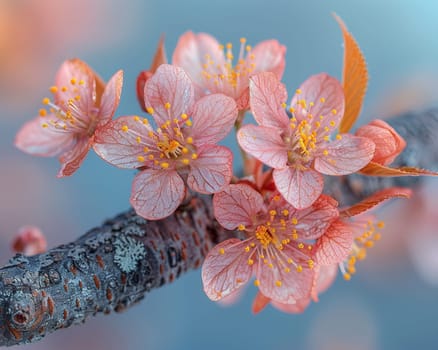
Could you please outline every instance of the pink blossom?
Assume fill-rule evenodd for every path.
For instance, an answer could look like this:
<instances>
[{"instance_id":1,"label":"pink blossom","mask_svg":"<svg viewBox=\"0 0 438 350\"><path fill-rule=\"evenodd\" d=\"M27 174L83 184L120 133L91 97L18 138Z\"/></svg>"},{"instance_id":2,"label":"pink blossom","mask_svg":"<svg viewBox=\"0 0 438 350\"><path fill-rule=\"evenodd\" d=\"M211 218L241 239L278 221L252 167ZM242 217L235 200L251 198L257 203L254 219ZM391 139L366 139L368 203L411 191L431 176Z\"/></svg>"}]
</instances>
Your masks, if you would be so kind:
<instances>
[{"instance_id":1,"label":"pink blossom","mask_svg":"<svg viewBox=\"0 0 438 350\"><path fill-rule=\"evenodd\" d=\"M15 145L20 149L32 155L45 156L59 156L59 160L62 165L57 177L72 175L80 166L89 150L94 144L95 131L110 121L119 103L123 80L123 72L119 71L112 77L106 86L87 64L77 59L73 59L64 62L57 72L55 84L49 89L54 96L53 101L48 98L43 98L43 103L46 108L40 109L39 116L23 126L16 136Z\"/></svg>"},{"instance_id":2,"label":"pink blossom","mask_svg":"<svg viewBox=\"0 0 438 350\"><path fill-rule=\"evenodd\" d=\"M291 117L285 112L287 93L285 87L274 74L266 72L257 74L250 79L250 92L251 110L259 125L245 125L238 131L238 140L241 147L248 153L274 169L273 176L276 187L288 202L298 209L309 207L319 196L323 188L323 175L343 175L352 173L360 169L370 161L374 153L374 144L370 139L346 134L330 137L339 124L344 111L344 99L341 85L337 80L324 73L313 76L302 84L291 101L289 110Z\"/></svg>"},{"instance_id":3,"label":"pink blossom","mask_svg":"<svg viewBox=\"0 0 438 350\"><path fill-rule=\"evenodd\" d=\"M12 244L13 249L15 252L22 253L27 256L31 256L37 254L45 252L47 248L47 243L46 239L44 235L39 228L32 226L25 226L20 228Z\"/></svg>"},{"instance_id":4,"label":"pink blossom","mask_svg":"<svg viewBox=\"0 0 438 350\"><path fill-rule=\"evenodd\" d=\"M189 31L182 35L178 42L173 55L173 64L184 68L196 84L196 92L201 95L208 93L222 93L235 99L239 110L249 109L249 97L248 92L249 78L252 74L263 71L273 72L280 80L283 74L285 66L285 56L286 48L275 40L269 40L261 42L253 48L246 44L246 39L242 38L236 65L233 65L234 56L232 52L232 44L228 43L224 48L214 37L204 33L195 34Z\"/></svg>"},{"instance_id":5,"label":"pink blossom","mask_svg":"<svg viewBox=\"0 0 438 350\"><path fill-rule=\"evenodd\" d=\"M403 151L406 146L406 143L402 137L388 124L382 120L374 120L356 130L355 135L371 139L376 144L375 152L372 161L383 165L387 165L393 162L396 157Z\"/></svg>"},{"instance_id":6,"label":"pink blossom","mask_svg":"<svg viewBox=\"0 0 438 350\"><path fill-rule=\"evenodd\" d=\"M225 191L215 194L213 201L215 216L220 224L228 230L238 229L246 235L244 240L233 238L220 243L211 250L204 261L202 276L205 292L210 299L218 300L229 295L244 285L255 274L255 284L265 296L280 303L293 304L298 300L310 296L314 278L313 241L325 233L330 223L338 217L337 203L329 197L321 196L311 207L301 210L295 209L278 194L265 199L248 184L229 185Z\"/></svg>"},{"instance_id":7,"label":"pink blossom","mask_svg":"<svg viewBox=\"0 0 438 350\"><path fill-rule=\"evenodd\" d=\"M131 203L139 215L152 220L164 218L174 212L184 198L186 191L185 183L194 191L209 194L218 192L228 185L232 175L232 153L228 148L216 145L231 129L237 116L237 108L233 99L221 94L213 94L202 98L195 103L194 98L194 89L191 81L182 68L163 64L145 84L145 101L146 107L158 127L154 130L147 120L136 116L123 116L109 123L96 136L96 152L108 162L122 168L137 168L141 170L134 179L131 196Z\"/></svg>"}]
</instances>

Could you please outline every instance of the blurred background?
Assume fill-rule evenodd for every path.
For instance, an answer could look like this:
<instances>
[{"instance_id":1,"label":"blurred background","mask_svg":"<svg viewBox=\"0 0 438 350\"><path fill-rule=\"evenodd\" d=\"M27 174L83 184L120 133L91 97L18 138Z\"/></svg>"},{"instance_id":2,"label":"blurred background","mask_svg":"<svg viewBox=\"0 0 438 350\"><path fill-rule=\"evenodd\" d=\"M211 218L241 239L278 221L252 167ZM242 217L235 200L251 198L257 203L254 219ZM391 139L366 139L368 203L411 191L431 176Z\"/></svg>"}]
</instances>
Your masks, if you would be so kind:
<instances>
[{"instance_id":1,"label":"blurred background","mask_svg":"<svg viewBox=\"0 0 438 350\"><path fill-rule=\"evenodd\" d=\"M244 35L252 46L264 39L276 38L287 47L287 66L283 79L291 92L310 75L324 71L341 79L342 57L342 36L332 12L341 16L359 43L367 59L371 80L360 124L371 118L391 116L410 109L418 110L438 103L438 3L426 0L414 2L406 0L367 1L335 0L328 1L262 0L245 1L223 0L219 2L148 0L93 0L60 1L56 0L0 0L0 265L11 257L11 240L21 225L36 224L46 233L50 247L72 240L120 211L127 209L133 172L113 168L90 153L81 169L72 178L56 179L59 162L53 158L35 158L20 152L13 147L14 136L22 124L37 115L43 97L47 95L58 66L67 58L78 57L86 61L107 80L119 68L125 69L125 83L118 115L141 113L136 100L135 80L139 71L148 68L160 35L165 32L167 53L170 57L179 36L187 30L208 32L223 42L237 42ZM339 278L332 287L302 315L287 315L270 308L255 317L250 310L255 288L248 288L244 298L237 304L226 308L209 301L202 291L200 271L191 272L173 284L152 292L143 302L124 313L90 319L85 325L55 332L39 343L28 345L25 349L192 349L348 349L390 349L435 348L438 340L436 316L438 312L438 241L436 200L438 180L431 180L410 203L394 202L378 217L387 220L382 240L370 253L366 261L358 266L358 274L348 283Z\"/></svg>"}]
</instances>

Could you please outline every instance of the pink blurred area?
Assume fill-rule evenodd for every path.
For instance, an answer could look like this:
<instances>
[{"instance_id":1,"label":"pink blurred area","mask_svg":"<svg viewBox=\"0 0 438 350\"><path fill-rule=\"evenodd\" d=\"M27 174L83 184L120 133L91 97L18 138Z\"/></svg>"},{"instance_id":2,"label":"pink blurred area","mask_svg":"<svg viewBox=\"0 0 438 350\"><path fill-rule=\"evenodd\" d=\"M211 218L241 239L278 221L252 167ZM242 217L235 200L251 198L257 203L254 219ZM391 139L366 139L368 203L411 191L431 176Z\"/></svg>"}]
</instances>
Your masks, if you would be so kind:
<instances>
[{"instance_id":1,"label":"pink blurred area","mask_svg":"<svg viewBox=\"0 0 438 350\"><path fill-rule=\"evenodd\" d=\"M33 101L36 96L35 91L41 91L43 86L50 84L56 68L67 55L75 55L79 52L83 53L96 51L119 43L129 34L129 30L119 31L113 24L117 22L124 24L114 5L114 1L100 0L89 1L85 0L66 1L46 0L1 0L0 5L0 100L3 109L11 110L15 112L27 108L23 101L29 99ZM8 118L8 114L2 113L0 118Z\"/></svg>"}]
</instances>

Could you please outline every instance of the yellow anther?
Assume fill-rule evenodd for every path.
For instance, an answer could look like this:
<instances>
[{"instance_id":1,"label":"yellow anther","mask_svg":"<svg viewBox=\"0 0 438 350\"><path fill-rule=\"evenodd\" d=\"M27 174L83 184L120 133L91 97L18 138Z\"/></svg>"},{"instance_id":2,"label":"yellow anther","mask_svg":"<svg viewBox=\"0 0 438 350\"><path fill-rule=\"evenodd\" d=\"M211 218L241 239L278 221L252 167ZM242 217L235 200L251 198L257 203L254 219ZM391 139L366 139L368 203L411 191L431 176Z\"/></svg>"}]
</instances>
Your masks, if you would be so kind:
<instances>
[{"instance_id":1,"label":"yellow anther","mask_svg":"<svg viewBox=\"0 0 438 350\"><path fill-rule=\"evenodd\" d=\"M80 95L77 95L73 98L77 101L79 101L81 99Z\"/></svg>"},{"instance_id":2,"label":"yellow anther","mask_svg":"<svg viewBox=\"0 0 438 350\"><path fill-rule=\"evenodd\" d=\"M185 154L189 153L189 149L185 147L182 148L182 153Z\"/></svg>"},{"instance_id":3,"label":"yellow anther","mask_svg":"<svg viewBox=\"0 0 438 350\"><path fill-rule=\"evenodd\" d=\"M331 113L334 115L338 114L337 113L337 110L336 109L332 109Z\"/></svg>"},{"instance_id":4,"label":"yellow anther","mask_svg":"<svg viewBox=\"0 0 438 350\"><path fill-rule=\"evenodd\" d=\"M277 215L277 214L276 210L270 210L269 213L272 217L273 216Z\"/></svg>"},{"instance_id":5,"label":"yellow anther","mask_svg":"<svg viewBox=\"0 0 438 350\"><path fill-rule=\"evenodd\" d=\"M247 246L243 249L245 249L245 252L249 252L250 251L250 247L248 246Z\"/></svg>"},{"instance_id":6,"label":"yellow anther","mask_svg":"<svg viewBox=\"0 0 438 350\"><path fill-rule=\"evenodd\" d=\"M39 111L39 115L42 117L46 116L47 115L47 111L44 109L40 109Z\"/></svg>"},{"instance_id":7,"label":"yellow anther","mask_svg":"<svg viewBox=\"0 0 438 350\"><path fill-rule=\"evenodd\" d=\"M49 90L52 94L53 92L53 94L57 92L58 90L57 86L51 86Z\"/></svg>"},{"instance_id":8,"label":"yellow anther","mask_svg":"<svg viewBox=\"0 0 438 350\"><path fill-rule=\"evenodd\" d=\"M331 120L333 121L330 121L330 126L334 127L336 125L335 121Z\"/></svg>"},{"instance_id":9,"label":"yellow anther","mask_svg":"<svg viewBox=\"0 0 438 350\"><path fill-rule=\"evenodd\" d=\"M286 108L287 105L284 101L282 104L281 102L281 107L284 108Z\"/></svg>"},{"instance_id":10,"label":"yellow anther","mask_svg":"<svg viewBox=\"0 0 438 350\"><path fill-rule=\"evenodd\" d=\"M140 121L140 117L138 116L134 116L134 120L136 121Z\"/></svg>"},{"instance_id":11,"label":"yellow anther","mask_svg":"<svg viewBox=\"0 0 438 350\"><path fill-rule=\"evenodd\" d=\"M144 153L148 153L149 151L149 149L146 145L143 149L143 150Z\"/></svg>"},{"instance_id":12,"label":"yellow anther","mask_svg":"<svg viewBox=\"0 0 438 350\"><path fill-rule=\"evenodd\" d=\"M284 216L288 216L289 214L289 210L285 209L283 211L282 209L282 213Z\"/></svg>"},{"instance_id":13,"label":"yellow anther","mask_svg":"<svg viewBox=\"0 0 438 350\"><path fill-rule=\"evenodd\" d=\"M299 243L298 246L299 249L303 249L304 248L304 244L303 243Z\"/></svg>"},{"instance_id":14,"label":"yellow anther","mask_svg":"<svg viewBox=\"0 0 438 350\"><path fill-rule=\"evenodd\" d=\"M240 37L240 42L241 44L245 44L247 40L246 38L242 37L241 39Z\"/></svg>"},{"instance_id":15,"label":"yellow anther","mask_svg":"<svg viewBox=\"0 0 438 350\"><path fill-rule=\"evenodd\" d=\"M168 110L171 108L171 104L168 102L167 101L164 105L164 108Z\"/></svg>"},{"instance_id":16,"label":"yellow anther","mask_svg":"<svg viewBox=\"0 0 438 350\"><path fill-rule=\"evenodd\" d=\"M291 271L289 267L285 267L284 270L287 274L288 273Z\"/></svg>"},{"instance_id":17,"label":"yellow anther","mask_svg":"<svg viewBox=\"0 0 438 350\"><path fill-rule=\"evenodd\" d=\"M48 126L48 124L46 123L44 123L40 125L44 128L47 128Z\"/></svg>"},{"instance_id":18,"label":"yellow anther","mask_svg":"<svg viewBox=\"0 0 438 350\"><path fill-rule=\"evenodd\" d=\"M282 286L282 282L279 280L278 279L275 283L277 287L281 287Z\"/></svg>"},{"instance_id":19,"label":"yellow anther","mask_svg":"<svg viewBox=\"0 0 438 350\"><path fill-rule=\"evenodd\" d=\"M314 102L310 102L309 105L310 107L314 106Z\"/></svg>"},{"instance_id":20,"label":"yellow anther","mask_svg":"<svg viewBox=\"0 0 438 350\"><path fill-rule=\"evenodd\" d=\"M351 280L351 274L349 273L344 273L343 276L343 278L347 281Z\"/></svg>"},{"instance_id":21,"label":"yellow anther","mask_svg":"<svg viewBox=\"0 0 438 350\"><path fill-rule=\"evenodd\" d=\"M218 251L220 255L221 253L221 255L225 254L225 250L222 248L221 247Z\"/></svg>"},{"instance_id":22,"label":"yellow anther","mask_svg":"<svg viewBox=\"0 0 438 350\"><path fill-rule=\"evenodd\" d=\"M327 135L323 137L324 141L329 141L330 139L328 135Z\"/></svg>"},{"instance_id":23,"label":"yellow anther","mask_svg":"<svg viewBox=\"0 0 438 350\"><path fill-rule=\"evenodd\" d=\"M138 136L137 135L136 140L137 143L141 143L141 138L142 137Z\"/></svg>"},{"instance_id":24,"label":"yellow anther","mask_svg":"<svg viewBox=\"0 0 438 350\"><path fill-rule=\"evenodd\" d=\"M195 160L198 158L198 155L195 153L193 153L191 157L194 161Z\"/></svg>"},{"instance_id":25,"label":"yellow anther","mask_svg":"<svg viewBox=\"0 0 438 350\"><path fill-rule=\"evenodd\" d=\"M323 149L323 153L326 157L329 153L329 151L325 149L324 151Z\"/></svg>"},{"instance_id":26,"label":"yellow anther","mask_svg":"<svg viewBox=\"0 0 438 350\"><path fill-rule=\"evenodd\" d=\"M278 195L275 195L273 198L274 201L278 201L282 198Z\"/></svg>"},{"instance_id":27,"label":"yellow anther","mask_svg":"<svg viewBox=\"0 0 438 350\"><path fill-rule=\"evenodd\" d=\"M273 268L273 264L271 262L270 264L269 262L268 267L272 269Z\"/></svg>"},{"instance_id":28,"label":"yellow anther","mask_svg":"<svg viewBox=\"0 0 438 350\"><path fill-rule=\"evenodd\" d=\"M347 269L348 273L353 274L357 273L356 272L356 268L353 266L349 266Z\"/></svg>"},{"instance_id":29,"label":"yellow anther","mask_svg":"<svg viewBox=\"0 0 438 350\"><path fill-rule=\"evenodd\" d=\"M292 264L293 263L293 259L292 258L288 258L287 261L288 264Z\"/></svg>"},{"instance_id":30,"label":"yellow anther","mask_svg":"<svg viewBox=\"0 0 438 350\"><path fill-rule=\"evenodd\" d=\"M377 224L377 226L379 229L383 229L385 227L385 223L383 221L379 221Z\"/></svg>"},{"instance_id":31,"label":"yellow anther","mask_svg":"<svg viewBox=\"0 0 438 350\"><path fill-rule=\"evenodd\" d=\"M71 78L70 83L73 85L75 85L77 81L76 78Z\"/></svg>"},{"instance_id":32,"label":"yellow anther","mask_svg":"<svg viewBox=\"0 0 438 350\"><path fill-rule=\"evenodd\" d=\"M84 85L85 83L85 81L81 79L79 82L79 85Z\"/></svg>"},{"instance_id":33,"label":"yellow anther","mask_svg":"<svg viewBox=\"0 0 438 350\"><path fill-rule=\"evenodd\" d=\"M185 165L189 165L190 164L190 160L185 158L183 160L182 158L182 163Z\"/></svg>"},{"instance_id":34,"label":"yellow anther","mask_svg":"<svg viewBox=\"0 0 438 350\"><path fill-rule=\"evenodd\" d=\"M237 228L239 231L244 231L246 229L245 225L241 224L239 224Z\"/></svg>"},{"instance_id":35,"label":"yellow anther","mask_svg":"<svg viewBox=\"0 0 438 350\"><path fill-rule=\"evenodd\" d=\"M317 122L314 123L315 127L318 128L321 126L321 123L317 121Z\"/></svg>"},{"instance_id":36,"label":"yellow anther","mask_svg":"<svg viewBox=\"0 0 438 350\"><path fill-rule=\"evenodd\" d=\"M44 105L48 105L50 103L50 99L48 98L44 98L42 101L42 102Z\"/></svg>"},{"instance_id":37,"label":"yellow anther","mask_svg":"<svg viewBox=\"0 0 438 350\"><path fill-rule=\"evenodd\" d=\"M186 119L185 124L190 127L191 125L192 127L192 121L191 120L187 120Z\"/></svg>"},{"instance_id":38,"label":"yellow anther","mask_svg":"<svg viewBox=\"0 0 438 350\"><path fill-rule=\"evenodd\" d=\"M62 92L65 92L69 89L65 86L63 86L61 89Z\"/></svg>"},{"instance_id":39,"label":"yellow anther","mask_svg":"<svg viewBox=\"0 0 438 350\"><path fill-rule=\"evenodd\" d=\"M299 272L299 273L303 271L303 267L301 265L297 265L296 267L296 271Z\"/></svg>"},{"instance_id":40,"label":"yellow anther","mask_svg":"<svg viewBox=\"0 0 438 350\"><path fill-rule=\"evenodd\" d=\"M152 154L151 153L148 157L149 160L153 160L154 159L154 155Z\"/></svg>"},{"instance_id":41,"label":"yellow anther","mask_svg":"<svg viewBox=\"0 0 438 350\"><path fill-rule=\"evenodd\" d=\"M302 93L301 89L296 89L296 93L295 91L296 94L301 94Z\"/></svg>"},{"instance_id":42,"label":"yellow anther","mask_svg":"<svg viewBox=\"0 0 438 350\"><path fill-rule=\"evenodd\" d=\"M146 159L142 156L138 156L137 159L139 162L144 162L145 160Z\"/></svg>"},{"instance_id":43,"label":"yellow anther","mask_svg":"<svg viewBox=\"0 0 438 350\"><path fill-rule=\"evenodd\" d=\"M336 136L336 140L341 140L342 139L342 135L338 134Z\"/></svg>"},{"instance_id":44,"label":"yellow anther","mask_svg":"<svg viewBox=\"0 0 438 350\"><path fill-rule=\"evenodd\" d=\"M294 216L291 220L291 223L295 225L299 224L298 223L298 219L295 217Z\"/></svg>"},{"instance_id":45,"label":"yellow anther","mask_svg":"<svg viewBox=\"0 0 438 350\"><path fill-rule=\"evenodd\" d=\"M189 136L189 137L186 138L186 142L189 144L192 144L193 142L193 138Z\"/></svg>"},{"instance_id":46,"label":"yellow anther","mask_svg":"<svg viewBox=\"0 0 438 350\"><path fill-rule=\"evenodd\" d=\"M148 125L149 123L148 119L144 118L142 121L144 125Z\"/></svg>"},{"instance_id":47,"label":"yellow anther","mask_svg":"<svg viewBox=\"0 0 438 350\"><path fill-rule=\"evenodd\" d=\"M289 111L290 113L294 113L295 112L295 108L291 107L290 106Z\"/></svg>"},{"instance_id":48,"label":"yellow anther","mask_svg":"<svg viewBox=\"0 0 438 350\"><path fill-rule=\"evenodd\" d=\"M260 286L260 282L257 278L255 281L254 279L254 284L256 287Z\"/></svg>"},{"instance_id":49,"label":"yellow anther","mask_svg":"<svg viewBox=\"0 0 438 350\"><path fill-rule=\"evenodd\" d=\"M298 235L295 231L293 234L292 232L292 238L293 240L297 240L298 239Z\"/></svg>"},{"instance_id":50,"label":"yellow anther","mask_svg":"<svg viewBox=\"0 0 438 350\"><path fill-rule=\"evenodd\" d=\"M227 49L232 49L232 43L227 43L226 46Z\"/></svg>"},{"instance_id":51,"label":"yellow anther","mask_svg":"<svg viewBox=\"0 0 438 350\"><path fill-rule=\"evenodd\" d=\"M248 263L249 266L252 266L254 264L254 260L252 259L248 259L247 263Z\"/></svg>"},{"instance_id":52,"label":"yellow anther","mask_svg":"<svg viewBox=\"0 0 438 350\"><path fill-rule=\"evenodd\" d=\"M152 114L150 115L154 114L154 109L151 107L147 107L146 109L147 113Z\"/></svg>"},{"instance_id":53,"label":"yellow anther","mask_svg":"<svg viewBox=\"0 0 438 350\"><path fill-rule=\"evenodd\" d=\"M159 165L164 169L170 168L169 167L169 163L165 162L163 162Z\"/></svg>"},{"instance_id":54,"label":"yellow anther","mask_svg":"<svg viewBox=\"0 0 438 350\"><path fill-rule=\"evenodd\" d=\"M253 249L255 247L255 243L253 242L251 242L250 245Z\"/></svg>"},{"instance_id":55,"label":"yellow anther","mask_svg":"<svg viewBox=\"0 0 438 350\"><path fill-rule=\"evenodd\" d=\"M323 103L327 100L323 97L321 97L320 100L321 103Z\"/></svg>"},{"instance_id":56,"label":"yellow anther","mask_svg":"<svg viewBox=\"0 0 438 350\"><path fill-rule=\"evenodd\" d=\"M122 131L127 132L129 129L130 128L126 125L123 125L121 129Z\"/></svg>"},{"instance_id":57,"label":"yellow anther","mask_svg":"<svg viewBox=\"0 0 438 350\"><path fill-rule=\"evenodd\" d=\"M181 115L182 120L184 120L188 119L188 115L184 113L182 114Z\"/></svg>"},{"instance_id":58,"label":"yellow anther","mask_svg":"<svg viewBox=\"0 0 438 350\"><path fill-rule=\"evenodd\" d=\"M374 242L372 241L367 241L366 240L365 245L367 248L372 248L374 246Z\"/></svg>"},{"instance_id":59,"label":"yellow anther","mask_svg":"<svg viewBox=\"0 0 438 350\"><path fill-rule=\"evenodd\" d=\"M377 241L381 239L381 234L379 233L375 233L373 237L373 240Z\"/></svg>"}]
</instances>

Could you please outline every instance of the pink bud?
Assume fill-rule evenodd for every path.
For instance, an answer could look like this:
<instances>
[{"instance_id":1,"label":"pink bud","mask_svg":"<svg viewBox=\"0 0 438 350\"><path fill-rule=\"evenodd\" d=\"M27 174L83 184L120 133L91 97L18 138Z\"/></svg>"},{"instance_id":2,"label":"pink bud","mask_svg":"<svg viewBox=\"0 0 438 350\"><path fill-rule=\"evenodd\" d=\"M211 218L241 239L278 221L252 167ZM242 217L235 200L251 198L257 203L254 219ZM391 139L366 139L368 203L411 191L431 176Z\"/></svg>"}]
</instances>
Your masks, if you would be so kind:
<instances>
[{"instance_id":1,"label":"pink bud","mask_svg":"<svg viewBox=\"0 0 438 350\"><path fill-rule=\"evenodd\" d=\"M31 256L45 252L47 248L47 242L45 237L38 227L30 226L23 226L18 231L12 244L12 249L18 253L22 253L27 256Z\"/></svg>"}]
</instances>

